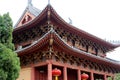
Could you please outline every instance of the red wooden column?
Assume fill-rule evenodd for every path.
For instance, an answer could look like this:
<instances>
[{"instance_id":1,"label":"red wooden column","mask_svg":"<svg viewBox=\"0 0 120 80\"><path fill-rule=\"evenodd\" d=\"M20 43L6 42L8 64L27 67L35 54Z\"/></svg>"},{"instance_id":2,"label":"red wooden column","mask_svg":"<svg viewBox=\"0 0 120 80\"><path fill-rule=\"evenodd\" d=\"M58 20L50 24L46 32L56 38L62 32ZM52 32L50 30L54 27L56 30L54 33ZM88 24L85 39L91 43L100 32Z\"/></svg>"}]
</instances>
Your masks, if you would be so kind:
<instances>
[{"instance_id":1,"label":"red wooden column","mask_svg":"<svg viewBox=\"0 0 120 80\"><path fill-rule=\"evenodd\" d=\"M67 67L64 67L63 70L63 75L64 79L62 80L67 80Z\"/></svg>"},{"instance_id":2,"label":"red wooden column","mask_svg":"<svg viewBox=\"0 0 120 80\"><path fill-rule=\"evenodd\" d=\"M90 74L90 76L91 80L94 80L94 76L92 71Z\"/></svg>"},{"instance_id":3,"label":"red wooden column","mask_svg":"<svg viewBox=\"0 0 120 80\"><path fill-rule=\"evenodd\" d=\"M31 80L35 80L35 68L33 66L31 69Z\"/></svg>"},{"instance_id":4,"label":"red wooden column","mask_svg":"<svg viewBox=\"0 0 120 80\"><path fill-rule=\"evenodd\" d=\"M78 76L78 80L81 80L81 73L80 69L76 70L78 71L77 74Z\"/></svg>"},{"instance_id":5,"label":"red wooden column","mask_svg":"<svg viewBox=\"0 0 120 80\"><path fill-rule=\"evenodd\" d=\"M50 63L48 63L48 79L46 80L52 80L52 64Z\"/></svg>"},{"instance_id":6,"label":"red wooden column","mask_svg":"<svg viewBox=\"0 0 120 80\"><path fill-rule=\"evenodd\" d=\"M107 80L107 77L105 73L104 76L104 80Z\"/></svg>"}]
</instances>

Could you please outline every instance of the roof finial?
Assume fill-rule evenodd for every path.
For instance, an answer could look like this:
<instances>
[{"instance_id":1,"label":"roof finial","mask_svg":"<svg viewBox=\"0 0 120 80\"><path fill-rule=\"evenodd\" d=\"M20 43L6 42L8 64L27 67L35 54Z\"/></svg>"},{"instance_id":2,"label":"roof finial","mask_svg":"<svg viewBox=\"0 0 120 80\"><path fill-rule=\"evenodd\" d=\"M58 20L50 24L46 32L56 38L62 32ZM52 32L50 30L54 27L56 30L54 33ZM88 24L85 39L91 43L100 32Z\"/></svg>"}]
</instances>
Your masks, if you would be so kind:
<instances>
[{"instance_id":1,"label":"roof finial","mask_svg":"<svg viewBox=\"0 0 120 80\"><path fill-rule=\"evenodd\" d=\"M48 0L48 4L50 5L50 0Z\"/></svg>"},{"instance_id":2,"label":"roof finial","mask_svg":"<svg viewBox=\"0 0 120 80\"><path fill-rule=\"evenodd\" d=\"M72 22L71 18L67 18L69 19L69 24L72 24Z\"/></svg>"},{"instance_id":3,"label":"roof finial","mask_svg":"<svg viewBox=\"0 0 120 80\"><path fill-rule=\"evenodd\" d=\"M28 0L28 6L32 6L32 0Z\"/></svg>"}]
</instances>

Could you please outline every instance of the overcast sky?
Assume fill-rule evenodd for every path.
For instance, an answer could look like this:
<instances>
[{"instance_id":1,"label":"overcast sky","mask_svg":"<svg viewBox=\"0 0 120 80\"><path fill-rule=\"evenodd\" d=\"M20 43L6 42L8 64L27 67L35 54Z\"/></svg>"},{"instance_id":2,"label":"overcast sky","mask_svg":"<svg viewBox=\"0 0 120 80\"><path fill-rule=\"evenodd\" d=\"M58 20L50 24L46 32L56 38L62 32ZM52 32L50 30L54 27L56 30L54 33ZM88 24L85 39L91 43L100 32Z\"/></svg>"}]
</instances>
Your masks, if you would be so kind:
<instances>
[{"instance_id":1,"label":"overcast sky","mask_svg":"<svg viewBox=\"0 0 120 80\"><path fill-rule=\"evenodd\" d=\"M120 41L120 33L119 29L120 25L120 0L51 0L50 3L57 12L65 21L69 22L69 19L67 18L71 18L72 22L72 25L92 34L99 37L100 38L108 40L111 40ZM0 0L0 14L5 14L3 13L9 12L11 17L13 21L14 26L15 25L17 21L20 17L27 6L28 1L26 0ZM43 10L46 6L48 4L48 0L32 0L32 2L33 6L41 10ZM120 48L117 49L109 54L108 53L108 57L112 58L120 61L120 57L119 59L120 53Z\"/></svg>"}]
</instances>

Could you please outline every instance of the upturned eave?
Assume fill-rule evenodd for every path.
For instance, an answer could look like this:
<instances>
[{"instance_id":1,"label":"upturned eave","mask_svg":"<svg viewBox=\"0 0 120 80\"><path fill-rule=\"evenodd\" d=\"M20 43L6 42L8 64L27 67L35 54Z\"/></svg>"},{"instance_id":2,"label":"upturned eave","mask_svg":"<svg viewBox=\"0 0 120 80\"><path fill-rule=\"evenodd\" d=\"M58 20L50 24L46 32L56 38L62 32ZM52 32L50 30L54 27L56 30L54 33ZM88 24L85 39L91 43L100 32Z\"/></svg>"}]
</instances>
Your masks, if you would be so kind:
<instances>
[{"instance_id":1,"label":"upturned eave","mask_svg":"<svg viewBox=\"0 0 120 80\"><path fill-rule=\"evenodd\" d=\"M99 38L84 31L77 28L72 25L69 24L62 19L53 8L51 5L47 5L43 11L33 20L28 23L24 24L21 26L14 29L13 34L15 34L19 32L21 32L28 29L28 28L32 28L33 27L43 20L45 18L48 16L48 11L49 9L51 13L50 14L50 18L51 18L55 19L57 23L61 25L65 28L71 32L83 37L96 43L106 47L110 50L112 50L120 46L120 45L115 45L105 41L106 40L103 40Z\"/></svg>"},{"instance_id":2,"label":"upturned eave","mask_svg":"<svg viewBox=\"0 0 120 80\"><path fill-rule=\"evenodd\" d=\"M31 45L20 50L17 50L14 52L18 53L19 56L25 54L29 53L33 51L40 50L38 49L44 46L44 45L49 43L51 33L53 36L54 44L57 44L58 46L59 47L66 52L69 52L67 53L72 54L76 56L81 57L88 60L95 62L99 64L102 64L114 67L119 70L120 70L120 64L117 62L109 60L106 58L104 58L91 54L80 50L67 44L54 30L50 30L49 32L44 35L44 36L39 39L33 44L31 44Z\"/></svg>"}]
</instances>

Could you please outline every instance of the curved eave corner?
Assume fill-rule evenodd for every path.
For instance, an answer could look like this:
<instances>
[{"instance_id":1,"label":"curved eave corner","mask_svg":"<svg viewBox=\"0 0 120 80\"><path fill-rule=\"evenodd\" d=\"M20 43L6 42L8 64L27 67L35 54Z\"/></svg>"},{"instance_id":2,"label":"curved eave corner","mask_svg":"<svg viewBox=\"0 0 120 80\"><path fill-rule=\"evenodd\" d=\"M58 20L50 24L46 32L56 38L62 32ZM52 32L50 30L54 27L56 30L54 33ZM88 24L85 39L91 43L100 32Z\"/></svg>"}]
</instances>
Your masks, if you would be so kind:
<instances>
[{"instance_id":1,"label":"curved eave corner","mask_svg":"<svg viewBox=\"0 0 120 80\"><path fill-rule=\"evenodd\" d=\"M111 65L118 66L116 67L120 69L120 64L117 62L112 61L105 58L101 58L101 57L90 54L86 52L80 50L67 44L64 40L62 40L60 36L54 31L54 38L56 42L57 40L60 46L61 44L62 48L63 46L65 50L66 49L73 53L76 53L80 55L88 58L89 59L94 61L95 60L99 62L100 60L100 63L105 62L107 64L111 64L109 65L113 66Z\"/></svg>"},{"instance_id":2,"label":"curved eave corner","mask_svg":"<svg viewBox=\"0 0 120 80\"><path fill-rule=\"evenodd\" d=\"M63 24L64 26L65 27L69 30L80 35L82 34L88 39L90 39L95 42L106 46L107 47L111 48L109 49L113 49L119 47L120 47L120 45L115 45L111 43L107 42L104 40L93 35L88 33L88 32L82 30L68 23L58 15L56 11L54 10L52 6L50 6L51 12L51 16L56 19L56 20L59 24Z\"/></svg>"},{"instance_id":3,"label":"curved eave corner","mask_svg":"<svg viewBox=\"0 0 120 80\"><path fill-rule=\"evenodd\" d=\"M47 40L49 39L51 31L50 31L47 33L46 34L36 41L33 41L35 42L30 45L26 47L15 51L17 53L19 54L17 55L20 55L31 51L32 49L34 52L34 49L37 49L41 47L47 43L48 41Z\"/></svg>"},{"instance_id":4,"label":"curved eave corner","mask_svg":"<svg viewBox=\"0 0 120 80\"><path fill-rule=\"evenodd\" d=\"M80 35L81 35L81 34L85 36L83 37L87 37L86 38L91 40L99 44L101 44L107 47L111 50L112 50L120 46L120 45L115 45L105 41L99 38L84 31L77 28L63 20L57 13L49 3L45 8L46 9L43 9L41 13L34 19L28 23L23 25L19 27L14 29L13 34L17 32L17 31L21 31L30 27L32 27L39 22L46 16L47 16L47 11L50 10L51 12L51 16L49 17L56 19L57 22L59 22L59 24L63 24L64 26L65 27L69 30Z\"/></svg>"},{"instance_id":5,"label":"curved eave corner","mask_svg":"<svg viewBox=\"0 0 120 80\"><path fill-rule=\"evenodd\" d=\"M34 50L34 49L42 47L44 44L49 43L45 41L50 39L50 34L52 33L54 41L55 42L64 47L64 49L66 49L73 53L75 53L79 55L80 56L82 56L94 61L95 60L98 62L103 63L101 62L105 62L105 64L108 64L112 66L113 64L113 66L117 66L118 69L120 69L120 64L117 62L112 61L105 58L101 58L101 57L90 54L86 52L80 50L67 44L53 29L51 30L38 40L33 44L20 50L14 51L18 53L18 55L22 53L29 52L30 50Z\"/></svg>"},{"instance_id":6,"label":"curved eave corner","mask_svg":"<svg viewBox=\"0 0 120 80\"><path fill-rule=\"evenodd\" d=\"M109 60L105 58L99 57L101 56L96 56L92 54L82 51L76 48L69 45L63 40L61 38L56 32L54 32L55 34L54 38L56 42L57 40L60 46L61 44L62 48L63 46L65 50L66 49L70 51L68 52L75 53L79 54L79 56L83 56L83 57L93 61L97 61L99 63L100 62L101 63L106 62L104 63L110 65L114 67L116 66L119 70L120 68L120 64L117 62Z\"/></svg>"}]
</instances>

